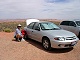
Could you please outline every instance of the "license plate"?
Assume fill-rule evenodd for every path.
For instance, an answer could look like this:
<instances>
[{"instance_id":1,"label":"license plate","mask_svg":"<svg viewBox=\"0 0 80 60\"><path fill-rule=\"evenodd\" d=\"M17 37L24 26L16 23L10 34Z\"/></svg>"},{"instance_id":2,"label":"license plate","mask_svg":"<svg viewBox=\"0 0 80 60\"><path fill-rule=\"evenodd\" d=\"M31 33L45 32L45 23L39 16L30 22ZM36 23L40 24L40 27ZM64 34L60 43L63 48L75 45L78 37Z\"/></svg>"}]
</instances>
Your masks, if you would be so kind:
<instances>
[{"instance_id":1,"label":"license plate","mask_svg":"<svg viewBox=\"0 0 80 60\"><path fill-rule=\"evenodd\" d=\"M78 42L72 42L71 45L74 45Z\"/></svg>"}]
</instances>

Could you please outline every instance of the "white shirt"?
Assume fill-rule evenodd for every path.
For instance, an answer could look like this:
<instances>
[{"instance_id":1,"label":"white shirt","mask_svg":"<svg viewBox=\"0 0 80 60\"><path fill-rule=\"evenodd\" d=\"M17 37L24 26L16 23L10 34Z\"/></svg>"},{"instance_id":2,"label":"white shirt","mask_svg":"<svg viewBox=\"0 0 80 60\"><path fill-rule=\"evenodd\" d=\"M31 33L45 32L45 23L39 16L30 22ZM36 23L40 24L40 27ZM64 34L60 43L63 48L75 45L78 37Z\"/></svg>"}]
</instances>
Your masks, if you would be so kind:
<instances>
[{"instance_id":1,"label":"white shirt","mask_svg":"<svg viewBox=\"0 0 80 60\"><path fill-rule=\"evenodd\" d=\"M21 31L17 28L15 32L15 37L17 34L22 36L22 35Z\"/></svg>"}]
</instances>

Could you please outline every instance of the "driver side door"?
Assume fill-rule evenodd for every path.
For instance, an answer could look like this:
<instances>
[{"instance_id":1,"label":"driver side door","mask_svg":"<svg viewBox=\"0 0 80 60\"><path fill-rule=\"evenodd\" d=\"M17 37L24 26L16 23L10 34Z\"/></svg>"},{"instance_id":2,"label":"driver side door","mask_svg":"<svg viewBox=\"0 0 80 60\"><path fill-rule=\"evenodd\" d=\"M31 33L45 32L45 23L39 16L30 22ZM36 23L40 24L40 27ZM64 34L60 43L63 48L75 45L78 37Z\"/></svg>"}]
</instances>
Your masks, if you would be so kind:
<instances>
[{"instance_id":1,"label":"driver side door","mask_svg":"<svg viewBox=\"0 0 80 60\"><path fill-rule=\"evenodd\" d=\"M33 35L33 39L37 41L41 42L42 36L42 31L41 31L39 23L36 23L34 26L32 34Z\"/></svg>"},{"instance_id":2,"label":"driver side door","mask_svg":"<svg viewBox=\"0 0 80 60\"><path fill-rule=\"evenodd\" d=\"M70 31L76 34L77 36L79 32L79 31L77 27L76 26L76 25L72 20L69 24L69 28L68 26L69 31Z\"/></svg>"}]
</instances>

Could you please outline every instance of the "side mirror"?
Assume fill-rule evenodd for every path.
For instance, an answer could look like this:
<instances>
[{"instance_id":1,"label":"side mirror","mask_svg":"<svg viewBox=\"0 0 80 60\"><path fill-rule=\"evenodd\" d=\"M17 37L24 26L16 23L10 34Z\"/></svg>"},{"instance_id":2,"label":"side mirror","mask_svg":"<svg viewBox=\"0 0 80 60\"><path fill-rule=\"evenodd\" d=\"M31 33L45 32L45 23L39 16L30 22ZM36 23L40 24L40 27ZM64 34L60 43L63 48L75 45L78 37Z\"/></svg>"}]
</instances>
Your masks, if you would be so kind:
<instances>
[{"instance_id":1,"label":"side mirror","mask_svg":"<svg viewBox=\"0 0 80 60\"><path fill-rule=\"evenodd\" d=\"M37 28L35 30L39 31L41 30Z\"/></svg>"},{"instance_id":2,"label":"side mirror","mask_svg":"<svg viewBox=\"0 0 80 60\"><path fill-rule=\"evenodd\" d=\"M76 25L73 26L76 27Z\"/></svg>"}]
</instances>

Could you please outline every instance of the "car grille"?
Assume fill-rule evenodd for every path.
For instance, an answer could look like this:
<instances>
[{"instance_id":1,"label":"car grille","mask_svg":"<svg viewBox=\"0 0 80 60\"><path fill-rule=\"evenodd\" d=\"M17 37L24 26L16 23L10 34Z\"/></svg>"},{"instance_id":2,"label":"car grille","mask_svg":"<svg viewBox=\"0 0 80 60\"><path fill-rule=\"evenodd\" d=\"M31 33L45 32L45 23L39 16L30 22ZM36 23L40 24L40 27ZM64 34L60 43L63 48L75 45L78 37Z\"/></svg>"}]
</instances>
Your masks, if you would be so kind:
<instances>
[{"instance_id":1,"label":"car grille","mask_svg":"<svg viewBox=\"0 0 80 60\"><path fill-rule=\"evenodd\" d=\"M72 40L76 39L74 35L73 37L66 37L66 40Z\"/></svg>"}]
</instances>

